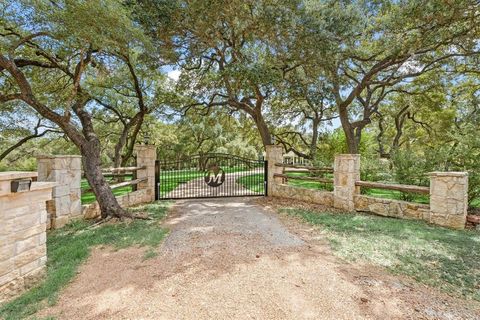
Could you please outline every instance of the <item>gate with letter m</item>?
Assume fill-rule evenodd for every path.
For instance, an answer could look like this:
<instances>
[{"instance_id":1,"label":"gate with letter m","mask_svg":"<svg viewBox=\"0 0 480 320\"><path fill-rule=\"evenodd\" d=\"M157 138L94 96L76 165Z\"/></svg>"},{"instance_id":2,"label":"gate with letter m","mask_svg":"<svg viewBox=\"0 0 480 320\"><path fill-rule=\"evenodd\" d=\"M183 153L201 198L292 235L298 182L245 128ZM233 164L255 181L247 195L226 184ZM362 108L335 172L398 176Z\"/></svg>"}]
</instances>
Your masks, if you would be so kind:
<instances>
[{"instance_id":1,"label":"gate with letter m","mask_svg":"<svg viewBox=\"0 0 480 320\"><path fill-rule=\"evenodd\" d=\"M156 199L176 199L199 198L233 197L246 196L265 196L267 188L267 163L262 159L248 159L231 155L215 153L192 156L176 160L157 160L155 169L156 185Z\"/></svg>"}]
</instances>

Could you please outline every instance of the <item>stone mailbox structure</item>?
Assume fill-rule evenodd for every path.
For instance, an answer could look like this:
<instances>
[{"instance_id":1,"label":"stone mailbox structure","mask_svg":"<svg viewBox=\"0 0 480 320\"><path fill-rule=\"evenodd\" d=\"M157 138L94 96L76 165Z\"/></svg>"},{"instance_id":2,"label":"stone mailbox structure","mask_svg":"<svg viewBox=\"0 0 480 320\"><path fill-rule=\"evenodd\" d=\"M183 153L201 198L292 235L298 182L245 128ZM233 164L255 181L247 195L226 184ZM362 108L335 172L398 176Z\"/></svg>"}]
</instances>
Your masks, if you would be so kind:
<instances>
[{"instance_id":1,"label":"stone mailbox structure","mask_svg":"<svg viewBox=\"0 0 480 320\"><path fill-rule=\"evenodd\" d=\"M64 155L58 156L52 156L40 156L37 158L38 164L38 181L45 182L56 182L56 186L53 189L53 199L48 202L47 210L49 215L48 220L48 229L53 229L62 227L71 220L82 216L81 193L81 156Z\"/></svg>"},{"instance_id":2,"label":"stone mailbox structure","mask_svg":"<svg viewBox=\"0 0 480 320\"><path fill-rule=\"evenodd\" d=\"M47 218L46 202L52 200L52 193L55 183L47 182L33 182L28 190L11 193L11 181L30 179L37 176L37 172L1 172L0 177L0 303L12 298L35 285L45 275L46 261L46 240Z\"/></svg>"}]
</instances>

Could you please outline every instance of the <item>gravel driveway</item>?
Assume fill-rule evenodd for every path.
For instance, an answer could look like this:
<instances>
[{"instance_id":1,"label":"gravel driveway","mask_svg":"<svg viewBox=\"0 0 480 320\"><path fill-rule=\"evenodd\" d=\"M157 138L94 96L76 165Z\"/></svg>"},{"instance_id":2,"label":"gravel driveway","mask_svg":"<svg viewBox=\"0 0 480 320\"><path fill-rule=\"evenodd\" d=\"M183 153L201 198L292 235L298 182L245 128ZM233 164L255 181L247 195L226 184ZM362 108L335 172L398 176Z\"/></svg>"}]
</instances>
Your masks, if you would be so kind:
<instances>
[{"instance_id":1,"label":"gravel driveway","mask_svg":"<svg viewBox=\"0 0 480 320\"><path fill-rule=\"evenodd\" d=\"M53 315L60 319L409 319L448 319L475 318L475 314L462 309L460 316L452 305L456 303L448 298L399 280L378 270L370 270L340 261L332 256L321 235L294 221L287 221L249 199L237 198L210 200L192 200L178 201L166 223L172 231L159 249L159 255L153 259L143 260L144 249L132 248L116 251L108 249L96 249L75 280L61 294L58 304L42 312L41 316Z\"/></svg>"}]
</instances>

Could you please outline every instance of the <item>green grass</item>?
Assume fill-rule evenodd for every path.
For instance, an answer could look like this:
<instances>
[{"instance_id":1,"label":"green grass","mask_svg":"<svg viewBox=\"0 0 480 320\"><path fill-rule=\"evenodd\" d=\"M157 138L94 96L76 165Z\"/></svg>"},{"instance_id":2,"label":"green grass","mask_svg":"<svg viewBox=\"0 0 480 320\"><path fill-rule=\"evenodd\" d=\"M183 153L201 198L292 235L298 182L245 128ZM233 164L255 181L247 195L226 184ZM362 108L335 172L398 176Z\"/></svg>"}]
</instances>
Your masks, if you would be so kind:
<instances>
[{"instance_id":1,"label":"green grass","mask_svg":"<svg viewBox=\"0 0 480 320\"><path fill-rule=\"evenodd\" d=\"M326 183L313 181L303 180L297 180L291 179L289 180L288 181L288 185L310 189L319 190L329 191L333 191L333 184L331 183ZM286 175L292 177L313 177L312 175L307 172L290 172ZM323 177L328 178L334 178L330 175L326 175Z\"/></svg>"},{"instance_id":2,"label":"green grass","mask_svg":"<svg viewBox=\"0 0 480 320\"><path fill-rule=\"evenodd\" d=\"M425 204L429 204L430 200L428 195L414 194L411 193L407 194L399 191L391 190L378 189L370 188L366 189L362 189L363 194L374 197L391 199L398 200L408 201L412 202Z\"/></svg>"},{"instance_id":3,"label":"green grass","mask_svg":"<svg viewBox=\"0 0 480 320\"><path fill-rule=\"evenodd\" d=\"M82 193L81 200L82 204L88 204L92 203L96 201L96 198L93 192L89 191L91 192ZM119 196L132 192L132 186L124 186L126 187L117 188L112 190L115 196ZM90 187L87 180L82 178L81 183L81 191L86 190L90 188ZM132 180L132 176L129 176L125 177L126 182L127 181ZM106 178L108 179L106 180L111 182L112 178Z\"/></svg>"},{"instance_id":4,"label":"green grass","mask_svg":"<svg viewBox=\"0 0 480 320\"><path fill-rule=\"evenodd\" d=\"M243 186L243 187L247 189L255 192L262 193L264 192L264 174L262 173L260 174L255 174L243 176L237 179L236 182Z\"/></svg>"},{"instance_id":5,"label":"green grass","mask_svg":"<svg viewBox=\"0 0 480 320\"><path fill-rule=\"evenodd\" d=\"M403 220L381 217L370 215L323 213L290 208L285 208L281 212L293 216L297 216L309 224L321 226L330 242L335 254L350 261L362 261L387 268L391 272L412 277L418 281L439 288L448 293L480 301L480 234L472 230L453 230L431 225L421 221Z\"/></svg>"},{"instance_id":6,"label":"green grass","mask_svg":"<svg viewBox=\"0 0 480 320\"><path fill-rule=\"evenodd\" d=\"M49 232L47 239L47 276L45 281L16 299L0 307L0 318L7 320L23 319L32 315L46 305L51 305L56 302L59 291L75 276L78 266L88 258L91 248L98 245L110 245L117 249L135 245L146 247L145 259L152 258L155 254L155 249L169 231L158 224L165 217L170 203L164 201L154 203L130 209L134 212L147 212L153 220L137 220L130 222L100 225L96 228L88 228L91 223L84 220L73 222L63 228Z\"/></svg>"}]
</instances>

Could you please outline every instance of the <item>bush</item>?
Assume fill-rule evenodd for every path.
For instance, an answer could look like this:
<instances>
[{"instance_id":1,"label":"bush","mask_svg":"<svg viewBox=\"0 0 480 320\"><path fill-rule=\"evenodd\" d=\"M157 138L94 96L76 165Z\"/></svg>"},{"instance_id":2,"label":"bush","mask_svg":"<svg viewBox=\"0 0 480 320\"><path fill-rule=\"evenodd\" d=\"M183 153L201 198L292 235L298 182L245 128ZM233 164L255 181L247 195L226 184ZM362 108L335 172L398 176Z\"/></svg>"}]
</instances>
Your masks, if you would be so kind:
<instances>
[{"instance_id":1,"label":"bush","mask_svg":"<svg viewBox=\"0 0 480 320\"><path fill-rule=\"evenodd\" d=\"M400 184L428 186L429 182L427 163L424 157L416 154L410 150L398 150L393 154L391 159L393 166L393 177L395 181ZM413 201L416 195L411 193L402 193L402 200L409 201Z\"/></svg>"}]
</instances>

